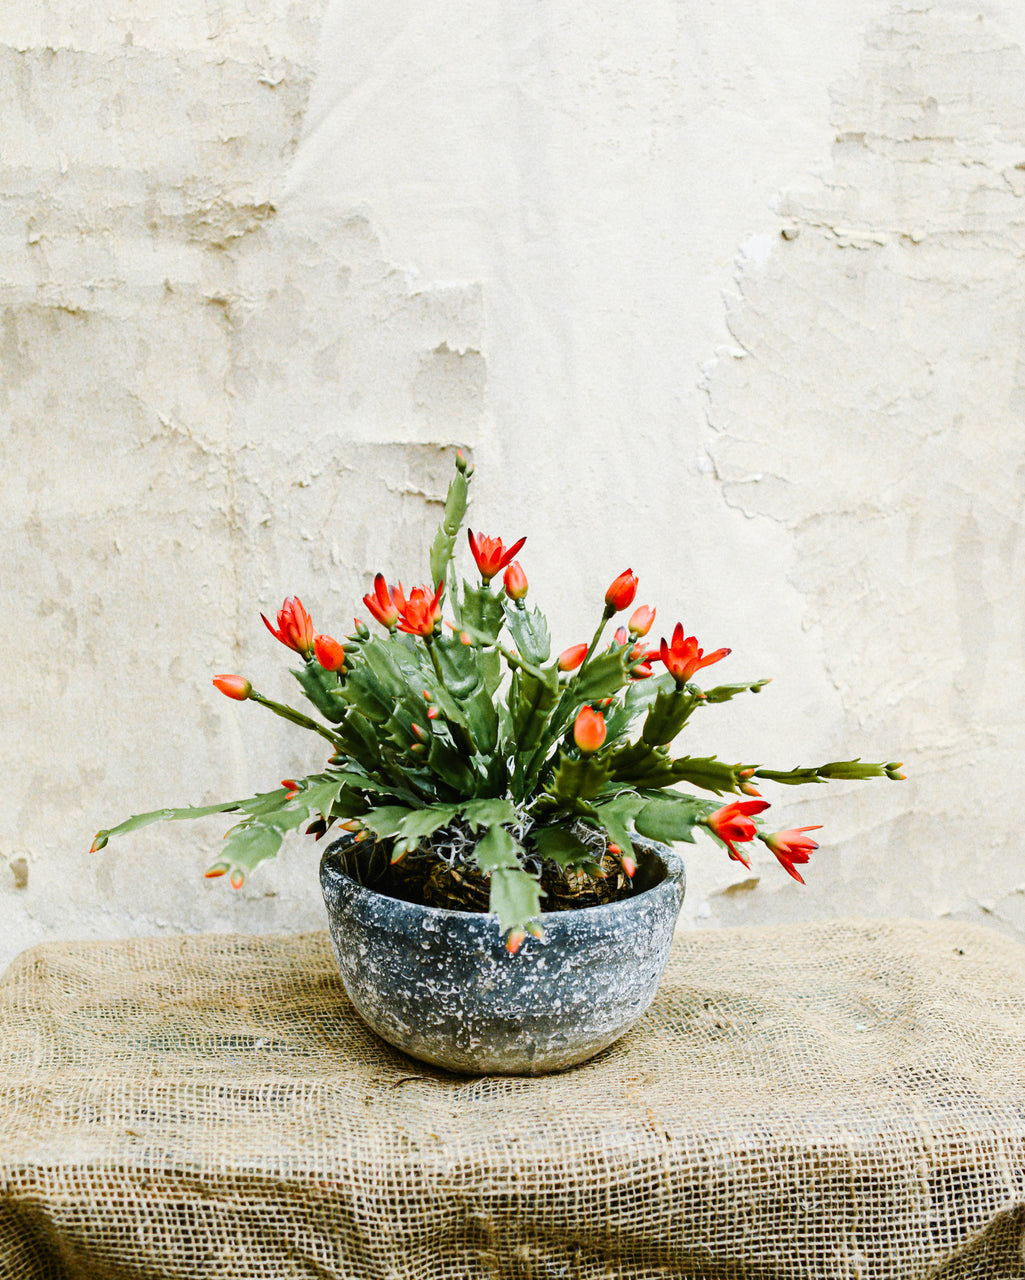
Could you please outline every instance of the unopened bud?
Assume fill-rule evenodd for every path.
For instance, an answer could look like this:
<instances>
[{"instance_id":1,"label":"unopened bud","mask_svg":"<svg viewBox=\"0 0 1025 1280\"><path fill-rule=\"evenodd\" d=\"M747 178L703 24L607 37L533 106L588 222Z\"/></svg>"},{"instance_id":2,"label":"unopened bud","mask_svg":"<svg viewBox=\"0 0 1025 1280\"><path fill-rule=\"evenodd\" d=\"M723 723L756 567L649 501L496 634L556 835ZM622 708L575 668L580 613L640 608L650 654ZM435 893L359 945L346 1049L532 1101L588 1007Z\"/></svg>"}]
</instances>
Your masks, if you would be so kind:
<instances>
[{"instance_id":1,"label":"unopened bud","mask_svg":"<svg viewBox=\"0 0 1025 1280\"><path fill-rule=\"evenodd\" d=\"M229 869L230 865L226 862L220 862L212 865L204 874L204 878L217 878L224 875Z\"/></svg>"},{"instance_id":2,"label":"unopened bud","mask_svg":"<svg viewBox=\"0 0 1025 1280\"><path fill-rule=\"evenodd\" d=\"M517 929L510 932L506 940L506 950L511 955L517 954L526 936L526 931Z\"/></svg>"},{"instance_id":3,"label":"unopened bud","mask_svg":"<svg viewBox=\"0 0 1025 1280\"><path fill-rule=\"evenodd\" d=\"M97 833L97 834L88 852L93 853L103 849L107 843L107 834L104 830Z\"/></svg>"},{"instance_id":4,"label":"unopened bud","mask_svg":"<svg viewBox=\"0 0 1025 1280\"><path fill-rule=\"evenodd\" d=\"M456 455L455 464L458 471L468 478L472 476L474 469L473 464L469 463L462 449L458 449Z\"/></svg>"},{"instance_id":5,"label":"unopened bud","mask_svg":"<svg viewBox=\"0 0 1025 1280\"><path fill-rule=\"evenodd\" d=\"M370 632L366 624L359 618L353 618L355 634L360 640L365 640L369 638Z\"/></svg>"},{"instance_id":6,"label":"unopened bud","mask_svg":"<svg viewBox=\"0 0 1025 1280\"><path fill-rule=\"evenodd\" d=\"M629 631L635 637L641 637L646 635L650 629L654 620L656 610L648 606L639 606L633 613L628 622Z\"/></svg>"},{"instance_id":7,"label":"unopened bud","mask_svg":"<svg viewBox=\"0 0 1025 1280\"><path fill-rule=\"evenodd\" d=\"M231 873L230 880L231 886L237 890L241 888L244 882L245 877L243 872L236 867Z\"/></svg>"}]
</instances>

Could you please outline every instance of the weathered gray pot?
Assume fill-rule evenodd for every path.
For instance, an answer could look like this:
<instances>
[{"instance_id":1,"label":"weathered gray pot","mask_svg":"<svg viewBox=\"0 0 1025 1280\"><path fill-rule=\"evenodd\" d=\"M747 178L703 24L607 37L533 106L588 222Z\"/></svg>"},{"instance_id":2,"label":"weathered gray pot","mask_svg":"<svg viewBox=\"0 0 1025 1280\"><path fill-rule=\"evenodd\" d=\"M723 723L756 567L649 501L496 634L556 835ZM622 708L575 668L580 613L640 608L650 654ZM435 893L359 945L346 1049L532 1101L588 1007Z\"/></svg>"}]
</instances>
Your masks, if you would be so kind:
<instances>
[{"instance_id":1,"label":"weathered gray pot","mask_svg":"<svg viewBox=\"0 0 1025 1280\"><path fill-rule=\"evenodd\" d=\"M345 839L327 848L321 863L321 877L333 945L347 993L361 1018L384 1039L417 1059L461 1073L541 1075L583 1062L617 1040L640 1018L652 1000L666 964L685 889L684 863L664 845L638 840L634 896L616 903L543 915L544 941L528 936L516 956L508 954L494 916L427 907L390 898L363 885L373 881L374 846Z\"/></svg>"}]
</instances>

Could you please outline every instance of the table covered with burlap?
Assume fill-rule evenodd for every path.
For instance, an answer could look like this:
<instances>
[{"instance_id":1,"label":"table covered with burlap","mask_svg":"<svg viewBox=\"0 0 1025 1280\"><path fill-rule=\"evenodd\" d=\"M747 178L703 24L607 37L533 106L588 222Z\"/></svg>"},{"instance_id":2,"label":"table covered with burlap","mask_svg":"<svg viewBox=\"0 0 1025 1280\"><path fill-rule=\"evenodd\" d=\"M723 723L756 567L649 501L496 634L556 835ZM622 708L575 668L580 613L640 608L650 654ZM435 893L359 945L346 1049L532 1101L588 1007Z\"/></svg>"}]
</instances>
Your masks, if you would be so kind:
<instances>
[{"instance_id":1,"label":"table covered with burlap","mask_svg":"<svg viewBox=\"0 0 1025 1280\"><path fill-rule=\"evenodd\" d=\"M656 1002L634 1031L591 1063L548 1078L458 1077L421 1065L382 1044L356 1018L344 995L325 933L288 937L206 936L40 946L19 956L0 983L0 1272L4 1280L293 1280L460 1280L609 1279L799 1280L996 1280L1025 1276L1025 948L989 930L962 924L837 922L828 924L705 931L678 936Z\"/></svg>"}]
</instances>

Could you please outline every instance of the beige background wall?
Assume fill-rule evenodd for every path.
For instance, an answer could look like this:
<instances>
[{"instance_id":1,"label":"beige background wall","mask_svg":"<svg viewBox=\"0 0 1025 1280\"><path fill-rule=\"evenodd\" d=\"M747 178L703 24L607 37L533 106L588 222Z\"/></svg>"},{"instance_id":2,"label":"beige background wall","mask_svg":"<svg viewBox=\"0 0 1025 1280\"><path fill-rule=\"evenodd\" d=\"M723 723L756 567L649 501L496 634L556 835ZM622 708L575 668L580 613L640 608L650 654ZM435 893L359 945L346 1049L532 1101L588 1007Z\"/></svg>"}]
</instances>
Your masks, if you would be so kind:
<instances>
[{"instance_id":1,"label":"beige background wall","mask_svg":"<svg viewBox=\"0 0 1025 1280\"><path fill-rule=\"evenodd\" d=\"M522 3L223 0L166 5L8 0L0 17L0 433L2 484L0 962L37 939L196 930L294 930L321 926L315 847L296 843L238 893L201 877L226 824L158 826L87 855L94 831L140 809L247 793L317 760L304 737L212 690L212 672L243 670L271 695L290 691L285 656L258 619L298 592L323 630L344 631L376 569L419 582L456 441L476 457L474 527L528 542L522 561L564 644L576 641L609 579L630 563L667 628L678 618L708 647L733 646L721 678L776 677L760 696L707 714L690 736L695 748L785 767L854 755L907 761L910 780L780 794L779 825L826 824L803 890L762 858L750 875L708 845L688 851L692 926L857 914L978 917L1025 934L1025 861L1020 833L1025 755L1025 325L1025 13L1015 0L743 0L727 23L714 0Z\"/></svg>"}]
</instances>

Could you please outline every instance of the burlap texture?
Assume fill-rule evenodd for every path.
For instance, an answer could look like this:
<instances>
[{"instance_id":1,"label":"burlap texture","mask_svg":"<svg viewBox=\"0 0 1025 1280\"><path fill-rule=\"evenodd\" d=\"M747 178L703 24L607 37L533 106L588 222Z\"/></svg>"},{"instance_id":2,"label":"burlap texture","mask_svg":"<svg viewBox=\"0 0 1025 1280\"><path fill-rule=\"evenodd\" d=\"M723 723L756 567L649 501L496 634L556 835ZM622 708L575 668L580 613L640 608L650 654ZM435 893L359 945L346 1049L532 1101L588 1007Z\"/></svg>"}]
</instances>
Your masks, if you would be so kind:
<instances>
[{"instance_id":1,"label":"burlap texture","mask_svg":"<svg viewBox=\"0 0 1025 1280\"><path fill-rule=\"evenodd\" d=\"M612 1280L855 1280L1005 1280L1023 1276L1025 1173L1025 948L978 926L883 922L838 923L689 933L678 938L656 1002L636 1030L591 1063L549 1078L458 1078L417 1064L378 1042L353 1015L340 985L325 933L278 939L216 936L41 946L20 956L0 983L0 1274L4 1280L222 1280L325 1280Z\"/></svg>"}]
</instances>

